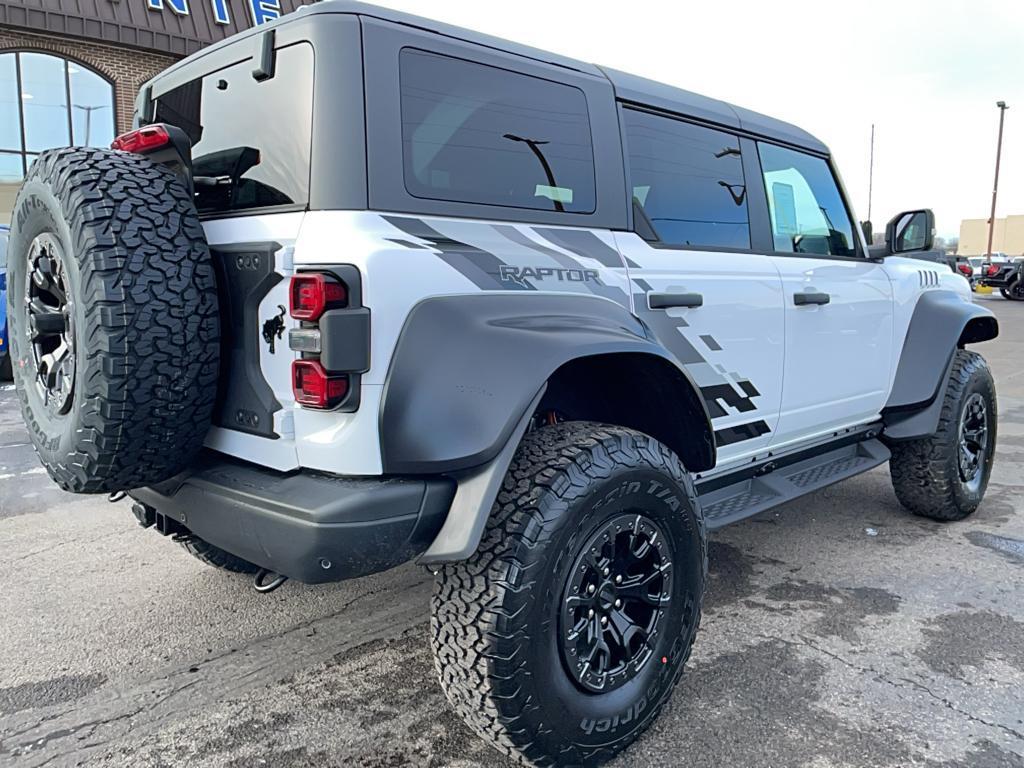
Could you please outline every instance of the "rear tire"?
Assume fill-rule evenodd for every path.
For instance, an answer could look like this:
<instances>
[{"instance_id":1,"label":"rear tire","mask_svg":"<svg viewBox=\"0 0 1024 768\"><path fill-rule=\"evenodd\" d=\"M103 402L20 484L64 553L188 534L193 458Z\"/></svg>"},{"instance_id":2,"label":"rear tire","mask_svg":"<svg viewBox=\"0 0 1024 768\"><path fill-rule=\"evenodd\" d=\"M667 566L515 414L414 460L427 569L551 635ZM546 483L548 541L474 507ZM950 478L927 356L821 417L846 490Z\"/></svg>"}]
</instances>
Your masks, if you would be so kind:
<instances>
[{"instance_id":1,"label":"rear tire","mask_svg":"<svg viewBox=\"0 0 1024 768\"><path fill-rule=\"evenodd\" d=\"M11 357L9 354L0 355L0 382L7 382L12 381L13 375Z\"/></svg>"},{"instance_id":2,"label":"rear tire","mask_svg":"<svg viewBox=\"0 0 1024 768\"><path fill-rule=\"evenodd\" d=\"M64 490L81 493L120 491L158 483L187 468L199 451L212 420L218 379L220 334L215 270L194 205L185 184L174 173L142 156L99 149L67 148L42 152L30 170L16 201L8 253L10 347L22 413L35 449L51 477Z\"/></svg>"},{"instance_id":3,"label":"rear tire","mask_svg":"<svg viewBox=\"0 0 1024 768\"><path fill-rule=\"evenodd\" d=\"M233 573L244 574L254 574L260 569L257 565L229 553L199 538L195 538L181 542L181 546L194 557L210 566Z\"/></svg>"},{"instance_id":4,"label":"rear tire","mask_svg":"<svg viewBox=\"0 0 1024 768\"><path fill-rule=\"evenodd\" d=\"M1005 299L1013 301L1024 301L1024 278L1022 278L1005 288L1000 288L1000 292Z\"/></svg>"},{"instance_id":5,"label":"rear tire","mask_svg":"<svg viewBox=\"0 0 1024 768\"><path fill-rule=\"evenodd\" d=\"M994 380L982 355L957 349L945 394L937 433L926 438L891 444L890 470L893 486L901 504L916 515L939 521L955 521L964 519L975 511L984 497L993 464L997 432L997 407Z\"/></svg>"},{"instance_id":6,"label":"rear tire","mask_svg":"<svg viewBox=\"0 0 1024 768\"><path fill-rule=\"evenodd\" d=\"M707 564L704 526L689 475L672 452L651 437L620 427L573 421L536 430L524 437L497 499L478 550L468 561L444 566L437 575L432 603L432 642L437 672L447 697L466 723L503 753L534 765L593 765L611 758L632 743L655 719L683 671L700 622Z\"/></svg>"}]
</instances>

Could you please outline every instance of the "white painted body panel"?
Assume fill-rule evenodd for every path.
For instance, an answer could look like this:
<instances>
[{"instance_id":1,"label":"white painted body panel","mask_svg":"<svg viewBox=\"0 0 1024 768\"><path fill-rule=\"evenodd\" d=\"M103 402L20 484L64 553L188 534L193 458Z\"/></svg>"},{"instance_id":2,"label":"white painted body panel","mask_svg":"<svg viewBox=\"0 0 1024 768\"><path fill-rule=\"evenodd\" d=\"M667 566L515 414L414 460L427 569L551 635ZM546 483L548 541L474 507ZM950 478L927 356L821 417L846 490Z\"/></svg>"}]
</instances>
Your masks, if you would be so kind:
<instances>
[{"instance_id":1,"label":"white painted body panel","mask_svg":"<svg viewBox=\"0 0 1024 768\"><path fill-rule=\"evenodd\" d=\"M781 280L772 259L764 255L652 247L634 233L616 233L616 240L624 256L634 265L630 269L637 314L652 325L660 341L678 358L705 394L716 432L751 423L764 422L768 430L764 435L718 447L718 469L742 462L768 446L777 427L783 394L783 366L785 355L784 300ZM647 291L703 294L704 304L697 309L646 310ZM739 381L750 381L758 392L742 410L720 398L713 397L706 387L723 386L741 392ZM658 329L666 315L677 327Z\"/></svg>"},{"instance_id":2,"label":"white painted body panel","mask_svg":"<svg viewBox=\"0 0 1024 768\"><path fill-rule=\"evenodd\" d=\"M781 447L876 419L888 398L894 370L892 284L881 264L861 259L826 259L788 255L771 257L781 276L784 293L786 336L784 388L780 418L771 447ZM831 298L829 304L796 306L793 295L804 291L828 293Z\"/></svg>"},{"instance_id":3,"label":"white painted body panel","mask_svg":"<svg viewBox=\"0 0 1024 768\"><path fill-rule=\"evenodd\" d=\"M371 313L370 370L361 377L360 406L354 413L322 412L296 406L291 389L291 362L299 356L288 348L287 330L299 324L286 317L286 332L271 354L267 344L261 344L260 369L282 407L274 416L276 440L214 427L207 438L208 447L285 472L299 467L346 475L371 476L382 474L379 426L380 406L392 355L408 314L417 303L430 297L504 290L494 262L521 267L544 265L585 268L598 272L605 297L630 308L627 276L610 233L557 227L538 228L504 223L351 211L316 211L307 213L229 218L210 222L205 229L211 246L272 241L282 246L276 255L276 269L283 277L260 303L259 318L261 323L288 306L288 278L300 268L346 264L357 267L362 277L363 303ZM604 247L605 262L578 253L538 234L542 232L586 232ZM436 243L397 228L393 221L416 222L467 248L468 255L445 256ZM594 295L583 283L535 281L535 291ZM607 254L613 255L617 263L609 268Z\"/></svg>"},{"instance_id":4,"label":"white painted body panel","mask_svg":"<svg viewBox=\"0 0 1024 768\"><path fill-rule=\"evenodd\" d=\"M276 242L275 267L282 278L260 302L260 323L287 307L288 278L299 268L345 264L357 266L362 277L363 303L371 312L370 370L362 376L359 408L355 413L323 412L296 407L291 390L291 362L298 356L288 348L287 330L298 324L286 316L286 332L271 354L268 344L260 346L260 369L282 408L274 415L275 440L216 427L207 436L209 448L282 471L305 468L345 475L381 475L379 413L392 356L408 314L417 303L429 297L519 289L499 276L497 263L521 268L547 264L593 270L600 276L598 287L553 280L532 280L531 291L597 294L622 304L648 323L701 387L732 388L727 398L710 397L714 429L719 433L763 421L765 433L720 447L715 474L783 449L810 443L832 432L875 420L888 398L903 342L917 299L924 290L952 289L971 301L966 281L936 264L902 257L875 262L653 248L635 234L357 211L317 211L229 218L208 222L204 228L211 246L239 243ZM701 292L705 305L694 309L650 310L645 301L649 291ZM811 288L831 294L831 303L823 307L795 307L792 293ZM559 240L564 233L591 238L599 258Z\"/></svg>"}]
</instances>

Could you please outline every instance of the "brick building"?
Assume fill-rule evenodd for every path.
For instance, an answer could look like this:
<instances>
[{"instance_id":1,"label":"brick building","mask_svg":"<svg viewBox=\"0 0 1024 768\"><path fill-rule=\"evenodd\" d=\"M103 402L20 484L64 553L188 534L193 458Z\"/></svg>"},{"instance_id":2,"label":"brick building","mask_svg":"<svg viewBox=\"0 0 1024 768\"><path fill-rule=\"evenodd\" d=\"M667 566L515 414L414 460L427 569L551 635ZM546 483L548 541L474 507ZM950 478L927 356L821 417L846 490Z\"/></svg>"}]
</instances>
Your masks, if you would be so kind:
<instances>
[{"instance_id":1,"label":"brick building","mask_svg":"<svg viewBox=\"0 0 1024 768\"><path fill-rule=\"evenodd\" d=\"M69 145L107 146L114 136L130 128L135 97L141 84L177 60L233 33L270 20L314 0L0 0L0 224L7 224L20 183L36 154L46 148Z\"/></svg>"}]
</instances>

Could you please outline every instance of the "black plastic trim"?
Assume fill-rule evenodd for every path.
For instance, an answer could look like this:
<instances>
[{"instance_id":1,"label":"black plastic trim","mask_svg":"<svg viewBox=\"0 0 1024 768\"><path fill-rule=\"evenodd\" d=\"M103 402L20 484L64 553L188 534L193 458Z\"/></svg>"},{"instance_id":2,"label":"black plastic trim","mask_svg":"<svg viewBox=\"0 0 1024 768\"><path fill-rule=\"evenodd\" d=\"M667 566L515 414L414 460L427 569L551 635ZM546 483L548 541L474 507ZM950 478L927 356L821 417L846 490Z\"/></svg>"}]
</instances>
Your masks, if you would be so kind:
<instances>
[{"instance_id":1,"label":"black plastic trim","mask_svg":"<svg viewBox=\"0 0 1024 768\"><path fill-rule=\"evenodd\" d=\"M946 371L968 323L975 318L990 318L995 332L988 338L994 338L998 333L998 323L990 310L965 300L957 293L947 290L929 290L920 295L916 305L904 341L891 394L882 414L927 406L937 397Z\"/></svg>"},{"instance_id":2,"label":"black plastic trim","mask_svg":"<svg viewBox=\"0 0 1024 768\"><path fill-rule=\"evenodd\" d=\"M692 388L710 438L710 418L692 378L668 351L648 335L645 325L620 304L595 296L573 296L527 292L482 294L433 297L420 302L410 311L396 346L383 393L379 428L384 472L399 474L441 473L468 469L487 463L501 451L535 394L561 365L577 359L615 353L645 353L669 361ZM714 445L680 435L693 453L686 464L697 472L715 465Z\"/></svg>"},{"instance_id":3,"label":"black plastic trim","mask_svg":"<svg viewBox=\"0 0 1024 768\"><path fill-rule=\"evenodd\" d=\"M827 439L812 446L776 452L770 451L760 460L730 471L704 478L698 477L695 484L698 494L706 494L741 481L782 469L810 458L828 453L836 449L875 438L882 429L881 421L875 423L852 429L839 436Z\"/></svg>"},{"instance_id":4,"label":"black plastic trim","mask_svg":"<svg viewBox=\"0 0 1024 768\"><path fill-rule=\"evenodd\" d=\"M279 473L208 451L194 473L178 477L158 487L133 490L132 497L176 521L202 539L234 555L285 576L308 583L325 583L371 574L405 563L425 551L440 529L455 494L455 482L448 478L345 478L310 472Z\"/></svg>"},{"instance_id":5,"label":"black plastic trim","mask_svg":"<svg viewBox=\"0 0 1024 768\"><path fill-rule=\"evenodd\" d=\"M273 428L273 415L281 406L263 375L260 366L263 319L259 317L259 305L270 289L283 278L275 270L275 254L282 246L275 242L217 244L210 247L218 277L218 290L221 312L222 343L220 385L215 421L218 426L271 439L279 439Z\"/></svg>"}]
</instances>

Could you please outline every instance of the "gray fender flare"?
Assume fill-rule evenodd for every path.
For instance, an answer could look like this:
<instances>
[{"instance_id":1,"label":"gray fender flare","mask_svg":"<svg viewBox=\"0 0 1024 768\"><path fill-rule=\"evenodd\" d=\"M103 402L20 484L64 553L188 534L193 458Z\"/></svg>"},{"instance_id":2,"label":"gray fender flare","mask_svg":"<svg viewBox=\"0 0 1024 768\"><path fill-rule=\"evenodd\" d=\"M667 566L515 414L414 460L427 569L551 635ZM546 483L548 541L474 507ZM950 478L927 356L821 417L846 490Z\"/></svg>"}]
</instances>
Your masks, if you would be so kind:
<instances>
[{"instance_id":1,"label":"gray fender flare","mask_svg":"<svg viewBox=\"0 0 1024 768\"><path fill-rule=\"evenodd\" d=\"M891 393L882 414L885 426L883 435L890 440L914 439L932 434L937 430L942 401L942 395L952 364L954 352L965 344L989 340L998 336L998 321L990 310L966 300L954 291L928 291L921 295L915 307L902 348Z\"/></svg>"},{"instance_id":2,"label":"gray fender flare","mask_svg":"<svg viewBox=\"0 0 1024 768\"><path fill-rule=\"evenodd\" d=\"M579 358L618 353L644 353L667 360L688 381L709 435L714 433L700 391L677 360L650 335L646 326L619 303L597 296L521 292L437 296L419 302L410 312L398 340L385 383L380 412L381 454L384 474L446 474L458 479L458 489L446 522L421 562L461 560L474 552L500 484L552 374L563 365ZM713 439L695 448L694 470L703 470L715 464Z\"/></svg>"}]
</instances>

